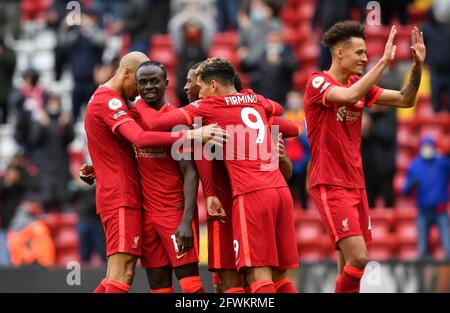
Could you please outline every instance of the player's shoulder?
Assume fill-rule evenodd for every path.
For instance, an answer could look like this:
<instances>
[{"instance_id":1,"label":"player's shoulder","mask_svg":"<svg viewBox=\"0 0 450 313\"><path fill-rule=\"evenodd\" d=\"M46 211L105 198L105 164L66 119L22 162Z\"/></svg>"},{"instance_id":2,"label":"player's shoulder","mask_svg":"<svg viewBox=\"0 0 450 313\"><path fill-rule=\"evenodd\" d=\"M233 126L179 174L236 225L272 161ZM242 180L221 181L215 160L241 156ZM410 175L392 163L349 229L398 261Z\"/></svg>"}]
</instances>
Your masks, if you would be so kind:
<instances>
[{"instance_id":1,"label":"player's shoulder","mask_svg":"<svg viewBox=\"0 0 450 313\"><path fill-rule=\"evenodd\" d=\"M315 89L317 89L323 85L325 83L332 83L332 79L324 72L320 71L316 71L316 72L311 73L308 79L307 83L307 87L311 87Z\"/></svg>"},{"instance_id":2,"label":"player's shoulder","mask_svg":"<svg viewBox=\"0 0 450 313\"><path fill-rule=\"evenodd\" d=\"M124 100L114 91L108 88L100 86L97 89L92 96L90 100L90 103L101 104L105 104L109 109L114 111L126 106L126 104Z\"/></svg>"}]
</instances>

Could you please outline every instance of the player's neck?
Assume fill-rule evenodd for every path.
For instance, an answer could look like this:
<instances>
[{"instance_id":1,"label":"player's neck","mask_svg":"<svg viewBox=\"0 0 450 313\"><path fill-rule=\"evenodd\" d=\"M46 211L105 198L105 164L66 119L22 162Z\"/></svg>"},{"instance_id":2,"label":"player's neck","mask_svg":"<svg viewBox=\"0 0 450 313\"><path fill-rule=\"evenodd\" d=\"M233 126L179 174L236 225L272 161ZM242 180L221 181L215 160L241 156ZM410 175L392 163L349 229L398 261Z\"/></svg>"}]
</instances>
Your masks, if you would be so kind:
<instances>
[{"instance_id":1,"label":"player's neck","mask_svg":"<svg viewBox=\"0 0 450 313\"><path fill-rule=\"evenodd\" d=\"M237 93L237 91L234 86L224 86L220 88L217 93L218 96L223 96Z\"/></svg>"},{"instance_id":2,"label":"player's neck","mask_svg":"<svg viewBox=\"0 0 450 313\"><path fill-rule=\"evenodd\" d=\"M332 77L335 81L340 83L344 85L346 85L350 76L350 73L344 70L338 65L334 63L333 62L330 68L327 72L328 75Z\"/></svg>"},{"instance_id":3,"label":"player's neck","mask_svg":"<svg viewBox=\"0 0 450 313\"><path fill-rule=\"evenodd\" d=\"M103 86L108 88L111 89L119 94L119 95L124 96L120 81L116 76L114 76L108 81L101 86Z\"/></svg>"}]
</instances>

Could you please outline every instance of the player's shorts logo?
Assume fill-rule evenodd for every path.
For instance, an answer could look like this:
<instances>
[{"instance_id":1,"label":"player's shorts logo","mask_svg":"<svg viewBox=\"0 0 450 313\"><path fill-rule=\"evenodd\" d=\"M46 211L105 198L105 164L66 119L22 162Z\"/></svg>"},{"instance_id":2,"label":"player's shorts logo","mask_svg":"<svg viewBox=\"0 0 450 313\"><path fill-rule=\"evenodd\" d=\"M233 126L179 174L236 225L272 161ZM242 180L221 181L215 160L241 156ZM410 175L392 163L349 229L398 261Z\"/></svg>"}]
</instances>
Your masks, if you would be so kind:
<instances>
[{"instance_id":1,"label":"player's shorts logo","mask_svg":"<svg viewBox=\"0 0 450 313\"><path fill-rule=\"evenodd\" d=\"M342 223L343 231L345 232L350 230L349 225L348 218L347 218L343 220L342 219Z\"/></svg>"},{"instance_id":2,"label":"player's shorts logo","mask_svg":"<svg viewBox=\"0 0 450 313\"><path fill-rule=\"evenodd\" d=\"M318 88L319 88L324 81L324 77L322 76L319 76L315 77L312 81L312 86L317 89Z\"/></svg>"},{"instance_id":3,"label":"player's shorts logo","mask_svg":"<svg viewBox=\"0 0 450 313\"><path fill-rule=\"evenodd\" d=\"M108 106L111 110L116 110L120 108L121 106L122 108L122 104L121 100L117 99L118 98L114 98L110 100L109 99Z\"/></svg>"},{"instance_id":4,"label":"player's shorts logo","mask_svg":"<svg viewBox=\"0 0 450 313\"><path fill-rule=\"evenodd\" d=\"M138 248L139 236L135 236L133 239L133 243L132 247L135 249L136 249Z\"/></svg>"}]
</instances>

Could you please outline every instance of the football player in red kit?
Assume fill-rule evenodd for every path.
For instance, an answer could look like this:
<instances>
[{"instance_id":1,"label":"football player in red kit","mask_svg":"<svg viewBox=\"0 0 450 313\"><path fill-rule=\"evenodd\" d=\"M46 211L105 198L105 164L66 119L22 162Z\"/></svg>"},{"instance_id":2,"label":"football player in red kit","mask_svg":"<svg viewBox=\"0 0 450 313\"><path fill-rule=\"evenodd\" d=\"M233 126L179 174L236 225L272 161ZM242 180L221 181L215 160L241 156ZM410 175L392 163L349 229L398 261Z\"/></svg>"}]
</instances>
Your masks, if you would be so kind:
<instances>
[{"instance_id":1,"label":"football player in red kit","mask_svg":"<svg viewBox=\"0 0 450 313\"><path fill-rule=\"evenodd\" d=\"M389 63L394 60L396 47L394 43L397 28L393 26L386 44L384 54L371 70L362 77L364 67L367 63L364 26L351 20L334 24L323 36L323 43L330 48L332 56L332 65L328 71L312 73L308 81L305 93L305 113L308 139L311 149L311 160L309 174L309 189L312 199L319 210L323 221L336 248L338 263L338 276L336 280L336 292L360 292L360 283L368 257L366 243L371 240L371 226L364 180L360 150L363 107L369 108L375 105L386 105L401 108L413 106L420 83L422 68L425 57L425 48L422 34L416 27L411 31L413 63L409 82L402 91L382 89L374 85Z\"/></svg>"}]
</instances>

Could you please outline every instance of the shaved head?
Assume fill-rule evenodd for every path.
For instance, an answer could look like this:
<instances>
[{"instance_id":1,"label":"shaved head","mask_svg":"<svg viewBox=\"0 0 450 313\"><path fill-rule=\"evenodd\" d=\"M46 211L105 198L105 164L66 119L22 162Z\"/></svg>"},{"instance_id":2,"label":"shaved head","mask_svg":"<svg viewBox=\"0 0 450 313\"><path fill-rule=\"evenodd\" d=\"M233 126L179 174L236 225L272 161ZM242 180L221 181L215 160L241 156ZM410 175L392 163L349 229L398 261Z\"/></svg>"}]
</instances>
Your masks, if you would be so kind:
<instances>
[{"instance_id":1,"label":"shaved head","mask_svg":"<svg viewBox=\"0 0 450 313\"><path fill-rule=\"evenodd\" d=\"M144 53L137 51L134 51L130 52L124 56L122 58L119 65L119 71L123 70L123 69L127 68L133 72L135 72L139 65L145 62L151 60Z\"/></svg>"}]
</instances>

